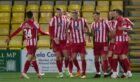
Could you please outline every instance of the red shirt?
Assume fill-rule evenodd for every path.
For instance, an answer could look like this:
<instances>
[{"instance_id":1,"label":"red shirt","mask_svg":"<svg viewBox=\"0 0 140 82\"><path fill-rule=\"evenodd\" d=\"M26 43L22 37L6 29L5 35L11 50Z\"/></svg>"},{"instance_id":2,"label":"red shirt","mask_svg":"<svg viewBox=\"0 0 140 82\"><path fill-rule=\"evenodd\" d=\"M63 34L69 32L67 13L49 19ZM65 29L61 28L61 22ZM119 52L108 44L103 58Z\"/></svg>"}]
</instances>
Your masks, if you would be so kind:
<instances>
[{"instance_id":1,"label":"red shirt","mask_svg":"<svg viewBox=\"0 0 140 82\"><path fill-rule=\"evenodd\" d=\"M131 28L132 26L131 21L130 23L130 19L129 21L128 18L123 17L119 17L117 20L116 30L115 39L116 42L124 42L128 41L128 33L124 30L119 30L120 27L124 27L125 26L127 28Z\"/></svg>"},{"instance_id":2,"label":"red shirt","mask_svg":"<svg viewBox=\"0 0 140 82\"><path fill-rule=\"evenodd\" d=\"M19 28L14 32L10 35L10 39L11 38L16 35L22 30L23 30L23 35L26 42L26 46L36 46L37 44L37 36L38 32L42 34L43 35L48 35L48 33L43 32L40 28L38 24L38 23L31 19L28 20L21 24Z\"/></svg>"}]
</instances>

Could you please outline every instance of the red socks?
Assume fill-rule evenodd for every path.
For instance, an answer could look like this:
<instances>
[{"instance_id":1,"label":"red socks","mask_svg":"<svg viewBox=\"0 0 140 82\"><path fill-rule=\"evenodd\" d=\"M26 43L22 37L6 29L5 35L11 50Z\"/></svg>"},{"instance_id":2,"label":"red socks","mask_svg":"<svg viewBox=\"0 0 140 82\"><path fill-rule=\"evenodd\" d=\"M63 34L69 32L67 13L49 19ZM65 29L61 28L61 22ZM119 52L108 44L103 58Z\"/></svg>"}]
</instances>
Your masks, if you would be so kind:
<instances>
[{"instance_id":1,"label":"red socks","mask_svg":"<svg viewBox=\"0 0 140 82\"><path fill-rule=\"evenodd\" d=\"M103 64L104 73L107 73L108 67L108 62L109 61L105 60L104 59Z\"/></svg>"},{"instance_id":2,"label":"red socks","mask_svg":"<svg viewBox=\"0 0 140 82\"><path fill-rule=\"evenodd\" d=\"M112 59L113 61L112 62L113 72L117 72L118 59Z\"/></svg>"},{"instance_id":3,"label":"red socks","mask_svg":"<svg viewBox=\"0 0 140 82\"><path fill-rule=\"evenodd\" d=\"M36 61L32 61L32 64L37 74L39 73L39 70L38 65Z\"/></svg>"},{"instance_id":4,"label":"red socks","mask_svg":"<svg viewBox=\"0 0 140 82\"><path fill-rule=\"evenodd\" d=\"M30 61L28 59L25 63L23 72L26 73L27 73L28 70L30 66Z\"/></svg>"},{"instance_id":5,"label":"red socks","mask_svg":"<svg viewBox=\"0 0 140 82\"><path fill-rule=\"evenodd\" d=\"M77 71L80 71L80 67L78 62L77 59L74 59L73 62L77 69Z\"/></svg>"},{"instance_id":6,"label":"red socks","mask_svg":"<svg viewBox=\"0 0 140 82\"><path fill-rule=\"evenodd\" d=\"M59 72L62 72L62 61L60 60L56 60L57 67Z\"/></svg>"},{"instance_id":7,"label":"red socks","mask_svg":"<svg viewBox=\"0 0 140 82\"><path fill-rule=\"evenodd\" d=\"M99 61L95 61L95 66L97 74L98 73L100 72L100 65Z\"/></svg>"},{"instance_id":8,"label":"red socks","mask_svg":"<svg viewBox=\"0 0 140 82\"><path fill-rule=\"evenodd\" d=\"M69 64L69 59L65 59L65 68L67 68Z\"/></svg>"},{"instance_id":9,"label":"red socks","mask_svg":"<svg viewBox=\"0 0 140 82\"><path fill-rule=\"evenodd\" d=\"M108 57L108 58L109 63L112 71L113 68L112 61L112 57Z\"/></svg>"},{"instance_id":10,"label":"red socks","mask_svg":"<svg viewBox=\"0 0 140 82\"><path fill-rule=\"evenodd\" d=\"M73 61L69 61L69 72L72 73L73 67Z\"/></svg>"},{"instance_id":11,"label":"red socks","mask_svg":"<svg viewBox=\"0 0 140 82\"><path fill-rule=\"evenodd\" d=\"M125 73L129 70L130 66L130 64L127 58L126 58L122 60L121 60L124 67L122 67Z\"/></svg>"},{"instance_id":12,"label":"red socks","mask_svg":"<svg viewBox=\"0 0 140 82\"><path fill-rule=\"evenodd\" d=\"M82 75L85 75L86 73L86 60L82 60Z\"/></svg>"}]
</instances>

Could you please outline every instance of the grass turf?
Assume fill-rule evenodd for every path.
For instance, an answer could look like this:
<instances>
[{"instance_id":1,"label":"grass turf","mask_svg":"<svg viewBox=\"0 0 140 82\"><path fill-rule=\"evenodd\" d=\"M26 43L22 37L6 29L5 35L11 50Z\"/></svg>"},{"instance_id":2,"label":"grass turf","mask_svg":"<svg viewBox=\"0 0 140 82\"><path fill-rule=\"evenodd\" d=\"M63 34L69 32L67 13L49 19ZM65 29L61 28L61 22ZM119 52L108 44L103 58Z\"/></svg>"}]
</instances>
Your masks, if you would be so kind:
<instances>
[{"instance_id":1,"label":"grass turf","mask_svg":"<svg viewBox=\"0 0 140 82\"><path fill-rule=\"evenodd\" d=\"M20 73L0 73L0 82L139 82L140 80L140 74L136 73L138 74L133 74L133 76L134 77L125 79L119 78L118 79L104 78L102 77L98 79L92 78L93 76L93 74L87 74L87 78L86 79L76 78L77 77L71 78L67 77L61 78L56 78L56 75L58 74L50 73L49 73L44 76L43 77L42 79L38 79L36 75L37 74L27 74L31 77L30 78L29 80L25 79L20 80L22 79L18 78L20 77Z\"/></svg>"}]
</instances>

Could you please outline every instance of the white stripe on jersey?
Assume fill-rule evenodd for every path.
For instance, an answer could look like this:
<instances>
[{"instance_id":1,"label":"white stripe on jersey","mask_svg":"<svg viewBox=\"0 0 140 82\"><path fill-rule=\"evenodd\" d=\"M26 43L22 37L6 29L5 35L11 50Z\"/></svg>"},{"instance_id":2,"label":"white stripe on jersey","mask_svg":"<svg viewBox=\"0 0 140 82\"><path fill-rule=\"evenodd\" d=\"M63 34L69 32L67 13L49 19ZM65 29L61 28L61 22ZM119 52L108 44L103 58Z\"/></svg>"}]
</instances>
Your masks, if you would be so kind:
<instances>
[{"instance_id":1,"label":"white stripe on jersey","mask_svg":"<svg viewBox=\"0 0 140 82\"><path fill-rule=\"evenodd\" d=\"M34 24L38 30L39 27L39 24L35 21L34 20Z\"/></svg>"},{"instance_id":2,"label":"white stripe on jersey","mask_svg":"<svg viewBox=\"0 0 140 82\"><path fill-rule=\"evenodd\" d=\"M106 42L106 32L105 34L106 30L103 31L103 42ZM105 28L106 26L104 22L103 24L104 30Z\"/></svg>"},{"instance_id":3,"label":"white stripe on jersey","mask_svg":"<svg viewBox=\"0 0 140 82\"><path fill-rule=\"evenodd\" d=\"M32 40L31 38L30 41L30 45L33 45Z\"/></svg>"},{"instance_id":4,"label":"white stripe on jersey","mask_svg":"<svg viewBox=\"0 0 140 82\"><path fill-rule=\"evenodd\" d=\"M83 19L81 24L80 23L82 21L79 21L79 26L80 27L82 28L78 28L80 29L80 33L79 31L80 35L80 41L83 42L83 38L85 37L82 37L82 29L85 29L83 27L85 26L81 25L85 23L84 22Z\"/></svg>"},{"instance_id":5,"label":"white stripe on jersey","mask_svg":"<svg viewBox=\"0 0 140 82\"><path fill-rule=\"evenodd\" d=\"M54 36L56 36L57 28L57 20L55 16L54 18L54 22L55 20L54 25L55 23L54 28Z\"/></svg>"},{"instance_id":6,"label":"white stripe on jersey","mask_svg":"<svg viewBox=\"0 0 140 82\"><path fill-rule=\"evenodd\" d=\"M59 22L60 24L61 20L59 17L58 19L57 22L58 20L57 25L57 30L58 28L56 35L58 37L59 37L59 35L61 40L60 32L61 26L60 28Z\"/></svg>"},{"instance_id":7,"label":"white stripe on jersey","mask_svg":"<svg viewBox=\"0 0 140 82\"><path fill-rule=\"evenodd\" d=\"M100 26L99 30L101 31L103 31L98 33L100 34L99 37L100 37L99 42L102 42L102 37L104 40L103 34L102 34L104 29L103 30L102 22L98 23L100 24ZM101 30L101 28L102 28L102 29Z\"/></svg>"}]
</instances>

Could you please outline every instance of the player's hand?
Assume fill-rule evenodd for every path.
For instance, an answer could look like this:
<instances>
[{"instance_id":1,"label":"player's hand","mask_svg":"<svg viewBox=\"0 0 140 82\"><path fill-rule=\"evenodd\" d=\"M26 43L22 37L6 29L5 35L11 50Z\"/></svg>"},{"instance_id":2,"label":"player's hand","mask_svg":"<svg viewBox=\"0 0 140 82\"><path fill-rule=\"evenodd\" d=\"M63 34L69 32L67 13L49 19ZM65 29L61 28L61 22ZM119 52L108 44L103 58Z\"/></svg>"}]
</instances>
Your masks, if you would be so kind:
<instances>
[{"instance_id":1,"label":"player's hand","mask_svg":"<svg viewBox=\"0 0 140 82\"><path fill-rule=\"evenodd\" d=\"M46 32L46 35L50 35L49 32Z\"/></svg>"},{"instance_id":2,"label":"player's hand","mask_svg":"<svg viewBox=\"0 0 140 82\"><path fill-rule=\"evenodd\" d=\"M4 41L7 43L11 42L10 41L10 37L9 37Z\"/></svg>"},{"instance_id":3,"label":"player's hand","mask_svg":"<svg viewBox=\"0 0 140 82\"><path fill-rule=\"evenodd\" d=\"M54 38L55 43L58 44L60 43L58 38Z\"/></svg>"}]
</instances>

